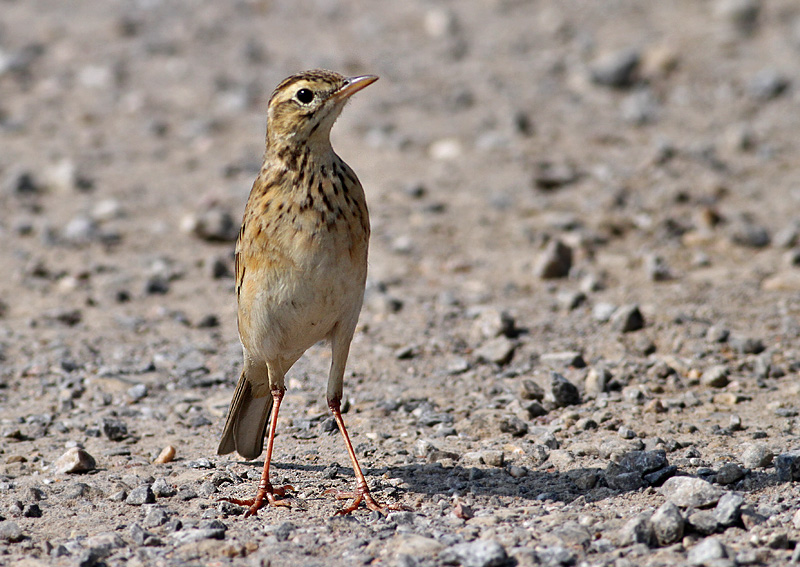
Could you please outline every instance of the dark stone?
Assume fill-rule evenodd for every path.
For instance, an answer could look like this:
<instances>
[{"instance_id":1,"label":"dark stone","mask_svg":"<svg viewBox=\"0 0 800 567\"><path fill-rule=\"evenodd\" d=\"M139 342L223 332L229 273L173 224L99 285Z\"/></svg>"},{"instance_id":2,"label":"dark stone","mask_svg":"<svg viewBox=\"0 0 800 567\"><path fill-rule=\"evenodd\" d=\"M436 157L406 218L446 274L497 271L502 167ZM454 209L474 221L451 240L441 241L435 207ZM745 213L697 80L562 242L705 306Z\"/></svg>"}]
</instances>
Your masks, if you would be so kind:
<instances>
[{"instance_id":1,"label":"dark stone","mask_svg":"<svg viewBox=\"0 0 800 567\"><path fill-rule=\"evenodd\" d=\"M694 530L703 535L709 535L720 531L720 523L716 518L714 512L709 510L701 510L692 512L688 517L687 520L689 524Z\"/></svg>"},{"instance_id":2,"label":"dark stone","mask_svg":"<svg viewBox=\"0 0 800 567\"><path fill-rule=\"evenodd\" d=\"M577 387L560 374L556 372L551 372L550 379L549 390L547 394L547 399L555 404L556 407L562 407L581 403L581 398L580 393Z\"/></svg>"},{"instance_id":3,"label":"dark stone","mask_svg":"<svg viewBox=\"0 0 800 567\"><path fill-rule=\"evenodd\" d=\"M778 478L780 481L785 482L800 480L800 450L795 450L789 452L780 454L774 459L774 463Z\"/></svg>"},{"instance_id":4,"label":"dark stone","mask_svg":"<svg viewBox=\"0 0 800 567\"><path fill-rule=\"evenodd\" d=\"M732 484L742 479L746 475L748 471L735 463L727 463L718 470L715 481L719 484Z\"/></svg>"},{"instance_id":5,"label":"dark stone","mask_svg":"<svg viewBox=\"0 0 800 567\"><path fill-rule=\"evenodd\" d=\"M633 49L625 49L620 51L609 54L596 61L591 67L590 72L591 79L595 84L617 88L626 88L631 86L636 81L636 72L638 68L640 60L640 56L639 52Z\"/></svg>"},{"instance_id":6,"label":"dark stone","mask_svg":"<svg viewBox=\"0 0 800 567\"><path fill-rule=\"evenodd\" d=\"M154 503L156 500L154 493L149 485L143 485L145 486L140 486L130 491L125 501L128 504L136 506L140 506L146 504Z\"/></svg>"},{"instance_id":7,"label":"dark stone","mask_svg":"<svg viewBox=\"0 0 800 567\"><path fill-rule=\"evenodd\" d=\"M528 425L520 419L515 416L511 416L505 418L500 421L500 432L509 433L513 436L518 437L524 436L528 431Z\"/></svg>"},{"instance_id":8,"label":"dark stone","mask_svg":"<svg viewBox=\"0 0 800 567\"><path fill-rule=\"evenodd\" d=\"M41 509L39 505L35 503L24 506L22 513L23 517L34 518L38 518L42 517L42 513Z\"/></svg>"},{"instance_id":9,"label":"dark stone","mask_svg":"<svg viewBox=\"0 0 800 567\"><path fill-rule=\"evenodd\" d=\"M665 450L655 450L651 451L631 451L625 454L619 461L619 466L629 471L635 471L644 474L662 469L668 465L666 454Z\"/></svg>"},{"instance_id":10,"label":"dark stone","mask_svg":"<svg viewBox=\"0 0 800 567\"><path fill-rule=\"evenodd\" d=\"M716 520L722 525L726 527L732 526L738 524L740 520L740 514L742 506L744 503L744 498L740 495L733 492L727 492L719 500L713 513Z\"/></svg>"},{"instance_id":11,"label":"dark stone","mask_svg":"<svg viewBox=\"0 0 800 567\"><path fill-rule=\"evenodd\" d=\"M636 331L642 329L645 325L645 320L637 304L622 306L615 310L609 321L612 327L615 331L624 333Z\"/></svg>"},{"instance_id":12,"label":"dark stone","mask_svg":"<svg viewBox=\"0 0 800 567\"><path fill-rule=\"evenodd\" d=\"M637 490L647 485L640 472L632 472L620 467L614 463L610 463L605 472L606 481L609 487L616 490L628 492Z\"/></svg>"},{"instance_id":13,"label":"dark stone","mask_svg":"<svg viewBox=\"0 0 800 567\"><path fill-rule=\"evenodd\" d=\"M536 272L539 277L543 279L553 279L566 277L571 269L573 260L573 253L571 248L559 240L553 240L547 246L536 268Z\"/></svg>"},{"instance_id":14,"label":"dark stone","mask_svg":"<svg viewBox=\"0 0 800 567\"><path fill-rule=\"evenodd\" d=\"M104 435L111 441L123 441L128 435L127 425L121 420L110 418L103 418L101 424L101 428Z\"/></svg>"},{"instance_id":15,"label":"dark stone","mask_svg":"<svg viewBox=\"0 0 800 567\"><path fill-rule=\"evenodd\" d=\"M660 486L667 480L675 475L678 471L678 467L674 465L670 465L656 471L643 475L644 480L651 486Z\"/></svg>"}]
</instances>

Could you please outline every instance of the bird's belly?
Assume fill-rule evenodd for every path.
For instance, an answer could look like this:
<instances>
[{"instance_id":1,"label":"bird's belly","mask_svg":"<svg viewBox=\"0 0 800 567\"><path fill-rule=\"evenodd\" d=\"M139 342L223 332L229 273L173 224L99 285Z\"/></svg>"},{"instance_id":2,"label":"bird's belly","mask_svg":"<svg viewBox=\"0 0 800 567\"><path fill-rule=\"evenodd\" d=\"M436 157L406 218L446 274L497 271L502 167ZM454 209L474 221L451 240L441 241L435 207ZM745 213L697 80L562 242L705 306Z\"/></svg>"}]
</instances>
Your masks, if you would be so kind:
<instances>
[{"instance_id":1,"label":"bird's belly","mask_svg":"<svg viewBox=\"0 0 800 567\"><path fill-rule=\"evenodd\" d=\"M329 337L337 325L355 325L361 306L363 296L366 262L353 263L348 256L327 253L318 255L307 255L304 262L286 270L271 270L270 274L254 279L263 283L250 296L250 300L243 304L240 300L240 334L245 347L253 354L269 359L288 357L295 353L300 354L314 344ZM243 314L248 321L243 325Z\"/></svg>"}]
</instances>

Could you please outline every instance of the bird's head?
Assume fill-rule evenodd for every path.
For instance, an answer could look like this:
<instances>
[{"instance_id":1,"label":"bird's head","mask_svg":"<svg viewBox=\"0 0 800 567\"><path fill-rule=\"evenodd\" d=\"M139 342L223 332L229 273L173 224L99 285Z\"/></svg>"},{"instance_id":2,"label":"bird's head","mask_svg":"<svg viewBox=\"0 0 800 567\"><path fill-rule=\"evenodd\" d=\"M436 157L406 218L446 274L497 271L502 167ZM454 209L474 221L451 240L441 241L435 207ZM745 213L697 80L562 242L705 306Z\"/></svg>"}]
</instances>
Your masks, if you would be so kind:
<instances>
[{"instance_id":1,"label":"bird's head","mask_svg":"<svg viewBox=\"0 0 800 567\"><path fill-rule=\"evenodd\" d=\"M329 144L330 130L349 98L360 90L376 81L379 77L371 75L348 77L326 70L312 70L293 75L282 81L273 92L268 105L267 138L267 149L277 150L282 147L316 143Z\"/></svg>"}]
</instances>

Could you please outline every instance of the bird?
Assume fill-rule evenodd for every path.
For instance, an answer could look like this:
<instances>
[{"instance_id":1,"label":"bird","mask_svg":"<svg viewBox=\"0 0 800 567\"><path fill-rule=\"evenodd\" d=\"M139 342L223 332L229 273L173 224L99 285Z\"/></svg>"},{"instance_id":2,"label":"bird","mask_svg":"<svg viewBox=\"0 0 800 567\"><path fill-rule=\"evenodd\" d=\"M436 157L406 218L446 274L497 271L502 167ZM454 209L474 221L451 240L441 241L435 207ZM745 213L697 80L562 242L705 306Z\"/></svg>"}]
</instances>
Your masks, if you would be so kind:
<instances>
[{"instance_id":1,"label":"bird","mask_svg":"<svg viewBox=\"0 0 800 567\"><path fill-rule=\"evenodd\" d=\"M243 367L230 405L218 450L220 456L235 451L250 461L262 453L266 432L267 446L262 476L254 499L225 499L249 507L244 517L255 515L263 505L286 506L292 503L285 497L292 486L274 486L269 477L279 408L285 392L285 374L309 347L321 341L329 341L332 354L326 393L327 403L343 437L356 479L355 491L336 493L336 498L353 500L336 514L351 514L363 501L369 509L386 513L387 507L377 502L371 494L340 412L345 367L362 305L366 281L370 222L364 190L354 171L332 150L330 130L351 96L378 80L374 74L348 77L332 71L317 69L291 75L277 85L268 102L266 146L263 164L249 195L235 249L235 290L238 306L238 332L243 351Z\"/></svg>"}]
</instances>

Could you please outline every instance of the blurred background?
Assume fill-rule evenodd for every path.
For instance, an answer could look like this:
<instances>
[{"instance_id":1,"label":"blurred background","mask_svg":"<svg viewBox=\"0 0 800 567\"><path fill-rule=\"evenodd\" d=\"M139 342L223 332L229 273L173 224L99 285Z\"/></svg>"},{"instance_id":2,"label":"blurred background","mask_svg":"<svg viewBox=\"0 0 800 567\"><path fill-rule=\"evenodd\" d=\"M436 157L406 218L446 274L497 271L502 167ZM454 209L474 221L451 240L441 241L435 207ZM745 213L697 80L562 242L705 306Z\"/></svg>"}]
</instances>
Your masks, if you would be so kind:
<instances>
[{"instance_id":1,"label":"blurred background","mask_svg":"<svg viewBox=\"0 0 800 567\"><path fill-rule=\"evenodd\" d=\"M6 351L32 355L35 341L63 343L65 330L76 333L106 356L136 359L122 339L134 332L156 344L197 340L211 332L208 349L226 345L218 371L228 375L236 351L231 253L242 210L263 151L266 104L273 88L285 75L320 66L347 74L376 73L382 80L354 99L334 129L334 146L360 175L370 201L374 232L365 322L393 349L418 343L448 318L447 309L500 302L522 314L537 341L593 349L598 356L617 351L617 346L587 345L573 336L588 313L569 309L555 322L551 314L582 302L643 303L666 321L687 304L703 316L722 317L734 297L747 309L791 320L763 289L797 291L796 257L800 171L798 167L800 8L793 0L690 0L653 3L523 0L370 2L365 0L72 2L3 0L0 4L0 263ZM441 320L430 320L433 306L445 306ZM379 326L398 312L398 325ZM469 339L454 341L469 352ZM745 322L731 313L731 326Z\"/></svg>"}]
</instances>

